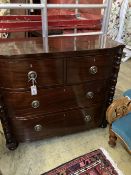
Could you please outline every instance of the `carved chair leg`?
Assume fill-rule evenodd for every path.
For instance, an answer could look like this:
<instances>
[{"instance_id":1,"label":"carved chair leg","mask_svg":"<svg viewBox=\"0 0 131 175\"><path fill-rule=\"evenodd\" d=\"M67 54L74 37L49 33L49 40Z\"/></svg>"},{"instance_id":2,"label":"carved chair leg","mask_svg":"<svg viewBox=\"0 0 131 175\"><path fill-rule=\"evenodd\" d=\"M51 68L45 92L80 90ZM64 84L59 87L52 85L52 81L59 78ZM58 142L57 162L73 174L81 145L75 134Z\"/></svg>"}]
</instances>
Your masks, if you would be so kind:
<instances>
[{"instance_id":1,"label":"carved chair leg","mask_svg":"<svg viewBox=\"0 0 131 175\"><path fill-rule=\"evenodd\" d=\"M108 142L111 147L115 147L116 146L116 142L117 138L115 134L111 129L110 127L109 131L109 135L110 133L109 138L109 142Z\"/></svg>"}]
</instances>

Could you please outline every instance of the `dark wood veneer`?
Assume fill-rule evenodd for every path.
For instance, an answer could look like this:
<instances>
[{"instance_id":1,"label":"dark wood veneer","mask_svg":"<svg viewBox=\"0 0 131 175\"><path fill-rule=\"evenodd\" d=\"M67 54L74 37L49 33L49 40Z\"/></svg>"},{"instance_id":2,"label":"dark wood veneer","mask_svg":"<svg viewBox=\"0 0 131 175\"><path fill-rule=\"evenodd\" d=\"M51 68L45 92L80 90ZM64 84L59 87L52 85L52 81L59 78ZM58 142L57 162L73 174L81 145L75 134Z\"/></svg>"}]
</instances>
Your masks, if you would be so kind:
<instances>
[{"instance_id":1,"label":"dark wood veneer","mask_svg":"<svg viewBox=\"0 0 131 175\"><path fill-rule=\"evenodd\" d=\"M49 53L45 52L42 38L38 38L13 40L0 40L0 117L4 132L8 148L11 149L15 149L19 142L36 140L48 137L62 135L93 128L100 126L105 127L106 125L105 112L107 107L112 101L115 89L120 63L122 52L124 46L105 37L101 36L85 36L83 37L67 37L49 38ZM28 72L33 71L37 72L36 84L38 91L37 95L32 96L30 90L32 83L28 78ZM32 108L32 102L37 101L38 108Z\"/></svg>"},{"instance_id":2,"label":"dark wood veneer","mask_svg":"<svg viewBox=\"0 0 131 175\"><path fill-rule=\"evenodd\" d=\"M30 60L32 59L20 60L18 62L17 58L14 60L5 60L0 62L0 66L1 68L0 72L2 73L1 78L1 85L5 88L30 88L31 84L32 85L31 81L29 82L28 78L28 74L30 71L34 71L37 73L37 77L36 81L38 86L49 86L58 84L59 85L64 83L64 77L63 73L64 69L63 60L61 59L52 59L44 58L44 60L41 56L41 60Z\"/></svg>"},{"instance_id":3,"label":"dark wood veneer","mask_svg":"<svg viewBox=\"0 0 131 175\"><path fill-rule=\"evenodd\" d=\"M36 115L39 113L47 114L50 113L66 110L78 107L82 107L83 108L101 102L105 99L107 84L109 83L105 80L104 82L102 81L89 82L89 83L79 85L65 86L53 88L42 89L38 90L38 95L36 96L31 96L31 92L30 91L24 92L6 92L8 91L3 92L3 96L5 97L4 103L5 103L9 113L11 117L17 117L15 116L23 117L23 115L29 116ZM33 108L32 106L32 102L36 100L40 101L39 102L39 107L37 108ZM88 92L93 92L93 95L94 94L92 98L88 97ZM95 87L94 83L96 83Z\"/></svg>"},{"instance_id":4,"label":"dark wood veneer","mask_svg":"<svg viewBox=\"0 0 131 175\"><path fill-rule=\"evenodd\" d=\"M88 36L68 37L63 37L49 38L49 53L46 54L44 44L44 39L42 38L13 39L6 39L8 40L2 39L0 40L1 44L0 51L1 58L0 59L7 59L11 58L12 59L16 59L16 55L23 59L23 55L28 57L28 58L32 59L32 55L38 55L34 57L37 59L37 56L39 59L39 54L44 53L46 57L47 56L54 58L57 56L60 57L61 55L65 56L65 51L67 56L71 54L71 53L75 55L74 56L86 54L86 55L91 54L95 54L95 52L99 53L100 55L105 54L112 54L117 51L118 47L124 47L117 42L112 40L105 36L97 35L99 36ZM112 52L109 52L111 48ZM79 53L81 51L84 53ZM8 47L8 51L7 53L7 49ZM56 55L55 56L55 57L52 56Z\"/></svg>"},{"instance_id":5,"label":"dark wood veneer","mask_svg":"<svg viewBox=\"0 0 131 175\"><path fill-rule=\"evenodd\" d=\"M84 81L94 80L103 79L109 78L111 73L112 67L113 57L112 57L108 55L104 55L104 57L99 55L91 55L93 56L88 56L83 58L83 57L76 58L76 59L72 57L67 59L67 82L70 83L80 83ZM90 69L92 66L96 66L97 68L97 73L93 74L91 74Z\"/></svg>"},{"instance_id":6,"label":"dark wood veneer","mask_svg":"<svg viewBox=\"0 0 131 175\"><path fill-rule=\"evenodd\" d=\"M13 132L16 137L17 139L18 137L18 141L34 140L48 137L52 136L56 136L74 132L78 132L78 131L92 128L96 127L100 127L99 126L102 120L102 116L99 115L102 109L102 105L96 105L98 106L94 106L91 108L85 108L70 110L63 112L56 113L48 115L41 115L37 116L36 114L35 118L25 119L20 119L18 118L14 120L14 118L11 122L13 127ZM42 127L40 131L35 131L35 126L38 126L36 125L41 125ZM84 118L88 115L90 115L90 121L86 121L86 118Z\"/></svg>"}]
</instances>

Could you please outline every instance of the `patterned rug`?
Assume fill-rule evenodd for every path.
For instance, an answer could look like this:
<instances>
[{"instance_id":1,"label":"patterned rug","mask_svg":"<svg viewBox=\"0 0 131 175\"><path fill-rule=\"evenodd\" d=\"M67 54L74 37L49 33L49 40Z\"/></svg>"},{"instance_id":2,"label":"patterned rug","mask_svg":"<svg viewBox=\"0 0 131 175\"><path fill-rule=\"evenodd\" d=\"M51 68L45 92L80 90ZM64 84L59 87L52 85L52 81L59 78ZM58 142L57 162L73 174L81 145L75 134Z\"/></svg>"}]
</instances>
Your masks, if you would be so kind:
<instances>
[{"instance_id":1,"label":"patterned rug","mask_svg":"<svg viewBox=\"0 0 131 175\"><path fill-rule=\"evenodd\" d=\"M118 169L116 165L109 156L107 152L103 149L99 149L92 152L88 153L84 155L74 159L62 165L43 174L41 175L123 175L121 171Z\"/></svg>"}]
</instances>

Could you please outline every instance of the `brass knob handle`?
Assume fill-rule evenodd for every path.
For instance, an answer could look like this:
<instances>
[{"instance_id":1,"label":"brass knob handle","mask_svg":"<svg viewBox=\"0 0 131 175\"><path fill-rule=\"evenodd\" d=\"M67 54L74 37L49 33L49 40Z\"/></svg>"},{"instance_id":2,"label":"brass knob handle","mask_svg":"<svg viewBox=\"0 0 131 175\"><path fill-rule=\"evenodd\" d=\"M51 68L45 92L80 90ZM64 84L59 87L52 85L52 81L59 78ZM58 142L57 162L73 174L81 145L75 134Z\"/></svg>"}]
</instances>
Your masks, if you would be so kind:
<instances>
[{"instance_id":1,"label":"brass knob handle","mask_svg":"<svg viewBox=\"0 0 131 175\"><path fill-rule=\"evenodd\" d=\"M28 73L28 77L29 81L32 80L36 80L37 76L37 73L35 71L31 71Z\"/></svg>"},{"instance_id":2,"label":"brass knob handle","mask_svg":"<svg viewBox=\"0 0 131 175\"><path fill-rule=\"evenodd\" d=\"M85 115L84 118L85 121L87 122L91 121L91 116L89 115Z\"/></svg>"},{"instance_id":3,"label":"brass knob handle","mask_svg":"<svg viewBox=\"0 0 131 175\"><path fill-rule=\"evenodd\" d=\"M32 103L32 107L34 108L38 108L40 105L39 101L38 100L34 100Z\"/></svg>"},{"instance_id":4,"label":"brass knob handle","mask_svg":"<svg viewBox=\"0 0 131 175\"><path fill-rule=\"evenodd\" d=\"M38 124L35 126L34 125L34 130L37 132L41 131L43 127L42 125Z\"/></svg>"},{"instance_id":5,"label":"brass knob handle","mask_svg":"<svg viewBox=\"0 0 131 175\"><path fill-rule=\"evenodd\" d=\"M86 97L92 99L94 97L94 93L90 91L86 93Z\"/></svg>"},{"instance_id":6,"label":"brass knob handle","mask_svg":"<svg viewBox=\"0 0 131 175\"><path fill-rule=\"evenodd\" d=\"M92 74L96 74L98 72L98 68L96 66L92 66L91 68L90 66L89 72Z\"/></svg>"}]
</instances>

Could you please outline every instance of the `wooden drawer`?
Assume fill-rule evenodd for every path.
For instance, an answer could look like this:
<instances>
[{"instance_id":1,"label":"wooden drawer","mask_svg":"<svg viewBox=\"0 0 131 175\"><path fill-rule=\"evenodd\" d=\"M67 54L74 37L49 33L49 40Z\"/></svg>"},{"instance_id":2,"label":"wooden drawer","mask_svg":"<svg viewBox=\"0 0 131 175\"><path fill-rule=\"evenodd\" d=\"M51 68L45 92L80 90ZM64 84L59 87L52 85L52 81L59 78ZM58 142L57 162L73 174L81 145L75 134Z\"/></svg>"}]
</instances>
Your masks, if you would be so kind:
<instances>
[{"instance_id":1,"label":"wooden drawer","mask_svg":"<svg viewBox=\"0 0 131 175\"><path fill-rule=\"evenodd\" d=\"M5 88L22 88L20 89L27 88L31 88L29 87L33 84L32 83L28 78L28 73L32 71L35 71L37 75L36 81L37 83L35 84L39 87L40 86L50 86L59 84L63 84L64 78L63 59L50 59L42 58L38 60L31 59L27 59L27 61L24 57L22 61L22 59L15 59L3 61L1 59L0 64L0 76L1 86Z\"/></svg>"},{"instance_id":2,"label":"wooden drawer","mask_svg":"<svg viewBox=\"0 0 131 175\"><path fill-rule=\"evenodd\" d=\"M70 110L67 112L63 112L57 113L50 115L41 115L34 118L26 119L28 118L23 119L17 118L17 120L11 120L11 122L14 134L17 137L18 141L33 140L49 137L54 136L63 135L65 134L92 128L97 127L99 126L101 122L101 118L102 108L101 106L96 106L92 108Z\"/></svg>"},{"instance_id":3,"label":"wooden drawer","mask_svg":"<svg viewBox=\"0 0 131 175\"><path fill-rule=\"evenodd\" d=\"M36 96L31 96L31 94L29 91L25 92L9 92L4 92L3 97L4 95L4 102L8 109L10 116L18 116L20 117L24 115L28 115L29 117L32 115L36 115L40 113L46 114L65 110L75 108L81 107L82 108L90 106L90 105L98 103L104 99L105 99L106 91L105 92L107 85L108 85L106 81L94 81L96 82L91 82L86 84L70 86L60 87L54 88L42 89L38 90L38 95Z\"/></svg>"},{"instance_id":4,"label":"wooden drawer","mask_svg":"<svg viewBox=\"0 0 131 175\"><path fill-rule=\"evenodd\" d=\"M104 56L89 56L85 57L71 58L67 58L67 83L71 84L74 83L79 83L88 81L101 79L105 79L111 76L112 65L113 59L111 56L107 55L102 55Z\"/></svg>"}]
</instances>

